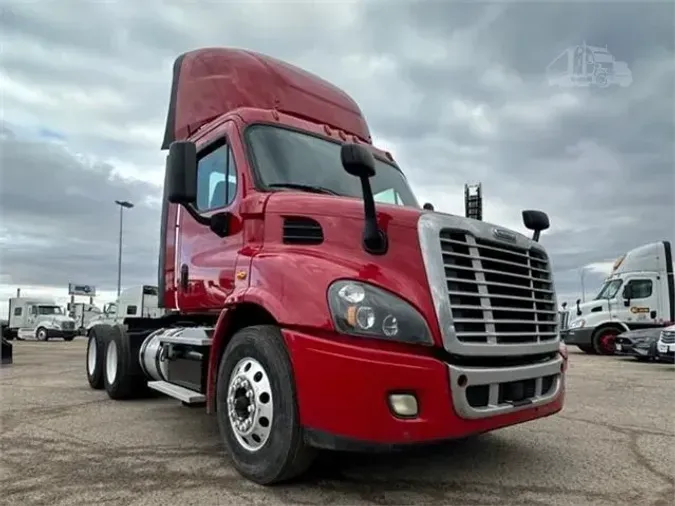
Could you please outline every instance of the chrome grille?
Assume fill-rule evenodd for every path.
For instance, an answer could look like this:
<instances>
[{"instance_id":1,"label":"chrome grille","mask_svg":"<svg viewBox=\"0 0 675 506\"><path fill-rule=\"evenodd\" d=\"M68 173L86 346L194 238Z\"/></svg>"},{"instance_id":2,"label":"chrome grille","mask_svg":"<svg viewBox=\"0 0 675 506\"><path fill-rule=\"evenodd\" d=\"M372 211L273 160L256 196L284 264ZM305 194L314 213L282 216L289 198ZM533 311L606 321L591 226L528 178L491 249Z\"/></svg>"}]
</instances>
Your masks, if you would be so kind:
<instances>
[{"instance_id":1,"label":"chrome grille","mask_svg":"<svg viewBox=\"0 0 675 506\"><path fill-rule=\"evenodd\" d=\"M663 344L675 344L675 331L662 331L661 333L660 340Z\"/></svg>"},{"instance_id":2,"label":"chrome grille","mask_svg":"<svg viewBox=\"0 0 675 506\"><path fill-rule=\"evenodd\" d=\"M449 229L444 229L439 233L448 292L457 341L464 343L489 344L534 344L557 339L558 314L549 262L546 254L537 248L524 248L475 237L465 231Z\"/></svg>"}]
</instances>

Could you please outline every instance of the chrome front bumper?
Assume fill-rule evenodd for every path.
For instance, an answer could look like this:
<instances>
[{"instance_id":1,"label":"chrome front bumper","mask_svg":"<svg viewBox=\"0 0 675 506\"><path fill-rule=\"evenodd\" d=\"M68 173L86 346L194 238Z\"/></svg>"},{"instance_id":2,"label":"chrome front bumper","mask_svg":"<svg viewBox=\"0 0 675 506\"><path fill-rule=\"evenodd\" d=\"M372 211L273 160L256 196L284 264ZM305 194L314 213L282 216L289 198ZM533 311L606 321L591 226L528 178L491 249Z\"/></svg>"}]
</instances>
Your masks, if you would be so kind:
<instances>
[{"instance_id":1,"label":"chrome front bumper","mask_svg":"<svg viewBox=\"0 0 675 506\"><path fill-rule=\"evenodd\" d=\"M556 400L564 389L564 358L559 355L554 359L544 362L522 366L493 368L477 367L465 367L447 364L454 408L458 415L466 419L478 419L511 413L544 405ZM480 393L477 397L482 397L484 402L475 403L476 396L471 396L471 391ZM513 393L520 390L519 400L512 400Z\"/></svg>"}]
</instances>

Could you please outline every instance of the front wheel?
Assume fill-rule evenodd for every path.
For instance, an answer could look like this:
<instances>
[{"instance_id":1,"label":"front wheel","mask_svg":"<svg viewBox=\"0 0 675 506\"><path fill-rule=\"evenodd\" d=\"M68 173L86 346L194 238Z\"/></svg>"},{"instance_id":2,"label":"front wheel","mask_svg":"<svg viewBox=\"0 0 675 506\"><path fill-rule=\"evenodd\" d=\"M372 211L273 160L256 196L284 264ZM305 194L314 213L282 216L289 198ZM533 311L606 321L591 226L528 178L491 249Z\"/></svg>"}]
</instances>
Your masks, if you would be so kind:
<instances>
[{"instance_id":1,"label":"front wheel","mask_svg":"<svg viewBox=\"0 0 675 506\"><path fill-rule=\"evenodd\" d=\"M48 340L48 336L47 331L44 327L39 327L36 332L36 339L39 341L46 341Z\"/></svg>"},{"instance_id":2,"label":"front wheel","mask_svg":"<svg viewBox=\"0 0 675 506\"><path fill-rule=\"evenodd\" d=\"M607 327L605 328L599 329L594 333L592 338L593 346L597 354L604 355L615 355L615 342L616 336L620 334L622 331L613 327Z\"/></svg>"},{"instance_id":3,"label":"front wheel","mask_svg":"<svg viewBox=\"0 0 675 506\"><path fill-rule=\"evenodd\" d=\"M310 466L317 452L305 444L298 414L296 392L291 363L279 329L273 326L262 325L245 328L237 332L228 344L220 364L217 380L216 401L217 418L222 438L235 467L242 476L260 485L270 485L289 480L300 475Z\"/></svg>"}]
</instances>

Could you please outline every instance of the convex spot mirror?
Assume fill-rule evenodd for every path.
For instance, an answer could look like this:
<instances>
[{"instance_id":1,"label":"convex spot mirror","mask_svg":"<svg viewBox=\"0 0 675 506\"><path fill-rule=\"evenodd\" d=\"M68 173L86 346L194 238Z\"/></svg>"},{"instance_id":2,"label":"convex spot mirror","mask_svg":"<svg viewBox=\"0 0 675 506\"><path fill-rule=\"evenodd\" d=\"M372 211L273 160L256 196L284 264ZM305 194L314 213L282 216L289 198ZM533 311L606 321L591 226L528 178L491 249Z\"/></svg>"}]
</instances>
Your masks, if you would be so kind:
<instances>
[{"instance_id":1,"label":"convex spot mirror","mask_svg":"<svg viewBox=\"0 0 675 506\"><path fill-rule=\"evenodd\" d=\"M180 204L187 205L196 203L197 195L197 151L195 143L188 141L175 141L170 145L169 152L166 163L165 184L166 195L169 202L176 204Z\"/></svg>"}]
</instances>

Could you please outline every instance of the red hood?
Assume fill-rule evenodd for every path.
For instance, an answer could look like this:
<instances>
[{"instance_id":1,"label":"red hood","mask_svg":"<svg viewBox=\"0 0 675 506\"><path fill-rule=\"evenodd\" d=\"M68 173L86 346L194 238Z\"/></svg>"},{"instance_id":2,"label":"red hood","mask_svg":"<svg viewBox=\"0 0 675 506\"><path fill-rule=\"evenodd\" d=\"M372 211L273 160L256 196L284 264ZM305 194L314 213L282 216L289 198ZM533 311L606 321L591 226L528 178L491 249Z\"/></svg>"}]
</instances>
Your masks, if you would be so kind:
<instances>
[{"instance_id":1,"label":"red hood","mask_svg":"<svg viewBox=\"0 0 675 506\"><path fill-rule=\"evenodd\" d=\"M361 199L346 197L341 197L303 192L274 192L267 201L266 212L277 214L338 217L362 220L364 215L364 205ZM391 224L411 228L416 228L418 219L423 211L419 209L387 204L377 203L376 208L379 225L385 229Z\"/></svg>"}]
</instances>

